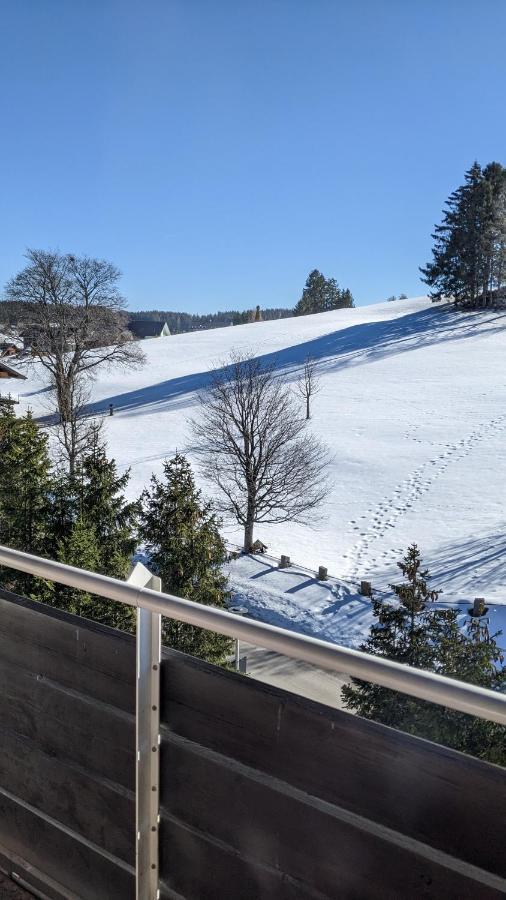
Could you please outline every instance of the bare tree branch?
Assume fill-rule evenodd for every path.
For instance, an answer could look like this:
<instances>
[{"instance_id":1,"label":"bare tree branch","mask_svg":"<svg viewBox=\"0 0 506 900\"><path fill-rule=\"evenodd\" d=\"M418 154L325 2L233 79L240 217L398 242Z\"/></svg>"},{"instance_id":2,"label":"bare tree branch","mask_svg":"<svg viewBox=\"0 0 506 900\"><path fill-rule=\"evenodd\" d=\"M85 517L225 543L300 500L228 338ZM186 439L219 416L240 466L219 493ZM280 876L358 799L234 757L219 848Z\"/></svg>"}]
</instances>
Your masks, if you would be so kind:
<instances>
[{"instance_id":1,"label":"bare tree branch","mask_svg":"<svg viewBox=\"0 0 506 900\"><path fill-rule=\"evenodd\" d=\"M126 326L126 317L123 309L125 302L118 289L120 271L107 261L50 251L27 250L28 265L6 285L6 299L19 303L18 327L28 335L32 352L49 374L62 427L72 429L79 418L79 400L86 388L83 380L95 377L97 368L109 365L130 367L142 364L144 357L137 343L133 342ZM70 469L74 467L76 459L72 454L69 458ZM77 448L78 443L65 441L64 446Z\"/></svg>"},{"instance_id":2,"label":"bare tree branch","mask_svg":"<svg viewBox=\"0 0 506 900\"><path fill-rule=\"evenodd\" d=\"M314 437L306 433L306 423L299 414L289 389L276 374L274 368L263 366L258 359L235 354L229 364L215 371L209 391L200 396L201 416L191 423L195 444L193 450L199 458L203 475L219 488L221 495L221 511L233 517L244 529L244 549L249 552L253 542L254 523L280 523L290 521L305 521L323 500L327 492L326 469L328 461L327 451Z\"/></svg>"},{"instance_id":3,"label":"bare tree branch","mask_svg":"<svg viewBox=\"0 0 506 900\"><path fill-rule=\"evenodd\" d=\"M297 380L295 386L295 390L304 398L306 405L306 420L310 419L310 400L313 395L319 392L321 387L319 378L317 372L317 366L316 362L311 356L305 358L304 367Z\"/></svg>"},{"instance_id":4,"label":"bare tree branch","mask_svg":"<svg viewBox=\"0 0 506 900\"><path fill-rule=\"evenodd\" d=\"M76 464L80 456L89 449L102 427L102 421L85 413L85 409L91 395L89 381L81 378L73 382L72 391L71 414L69 418L60 420L56 425L55 432L57 441L62 451L62 457L69 467L71 474L75 471Z\"/></svg>"}]
</instances>

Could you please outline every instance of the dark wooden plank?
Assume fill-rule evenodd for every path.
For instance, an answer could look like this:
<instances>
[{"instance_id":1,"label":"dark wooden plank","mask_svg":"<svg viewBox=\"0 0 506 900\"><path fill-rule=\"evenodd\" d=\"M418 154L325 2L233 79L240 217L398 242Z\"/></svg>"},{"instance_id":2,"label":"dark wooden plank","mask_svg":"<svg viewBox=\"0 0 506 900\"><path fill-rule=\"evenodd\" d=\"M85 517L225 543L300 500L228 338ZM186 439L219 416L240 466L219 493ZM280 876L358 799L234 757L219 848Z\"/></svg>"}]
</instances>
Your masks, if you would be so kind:
<instances>
[{"instance_id":1,"label":"dark wooden plank","mask_svg":"<svg viewBox=\"0 0 506 900\"><path fill-rule=\"evenodd\" d=\"M408 848L402 838L364 820L360 821L287 785L185 741L171 740L166 736L162 745L162 818L174 818L205 839L226 847L251 865L276 871L298 885L310 896L314 893L327 897L377 897L380 884L382 895L394 897L471 898L482 897L497 900L505 894L499 887L491 887L489 878L462 873L460 861L446 859L413 841ZM169 846L166 854L172 859Z\"/></svg>"},{"instance_id":2,"label":"dark wooden plank","mask_svg":"<svg viewBox=\"0 0 506 900\"><path fill-rule=\"evenodd\" d=\"M1 789L7 789L9 797L2 796L3 810L0 841L14 853L83 898L125 898L134 896L133 874L135 825L134 779L135 640L130 636L1 591L0 604L0 726ZM37 855L41 841L44 851Z\"/></svg>"},{"instance_id":3,"label":"dark wooden plank","mask_svg":"<svg viewBox=\"0 0 506 900\"><path fill-rule=\"evenodd\" d=\"M171 898L176 895L188 900L257 900L323 900L322 895L315 892L308 893L304 886L287 878L277 871L243 859L229 849L188 828L183 824L164 817L160 829L160 840L161 896Z\"/></svg>"},{"instance_id":4,"label":"dark wooden plank","mask_svg":"<svg viewBox=\"0 0 506 900\"><path fill-rule=\"evenodd\" d=\"M14 882L30 890L30 896L41 897L48 900L79 900L74 893L70 894L69 890L56 882L24 859L11 852L0 844L0 872L4 873ZM4 899L0 888L0 898Z\"/></svg>"},{"instance_id":5,"label":"dark wooden plank","mask_svg":"<svg viewBox=\"0 0 506 900\"><path fill-rule=\"evenodd\" d=\"M135 799L132 793L103 779L91 775L83 769L42 752L36 744L0 726L1 786L17 799L32 807L127 863L133 864L135 849Z\"/></svg>"},{"instance_id":6,"label":"dark wooden plank","mask_svg":"<svg viewBox=\"0 0 506 900\"><path fill-rule=\"evenodd\" d=\"M83 900L135 900L135 882L133 870L110 857L97 852L92 847L80 842L0 791L0 844L10 853L21 857L68 890L68 895L73 893Z\"/></svg>"},{"instance_id":7,"label":"dark wooden plank","mask_svg":"<svg viewBox=\"0 0 506 900\"><path fill-rule=\"evenodd\" d=\"M292 898L299 897L482 897L486 900L502 896L482 882L470 892L471 876L457 873L435 856L408 848L378 832L377 822L494 872L504 874L504 771L183 656L167 651L162 668L162 716L175 735L162 745L162 796L165 804L161 831L163 895L170 896ZM1 818L0 841L22 857L31 852L30 862L83 897L131 897L133 888L134 810L132 787L133 711L135 700L135 646L132 637L6 594L0 600L0 680L5 692L0 699ZM354 811L374 824L374 828L357 827L357 822L343 821L342 810ZM84 871L98 859L89 895ZM190 748L178 735L204 745ZM117 877L113 890L100 879ZM113 893L119 883L124 893Z\"/></svg>"},{"instance_id":8,"label":"dark wooden plank","mask_svg":"<svg viewBox=\"0 0 506 900\"><path fill-rule=\"evenodd\" d=\"M220 668L209 665L186 655L165 649L162 656L161 677L161 721L178 734L239 759L248 764L256 762L260 768L276 751L278 719L287 695L268 686Z\"/></svg>"},{"instance_id":9,"label":"dark wooden plank","mask_svg":"<svg viewBox=\"0 0 506 900\"><path fill-rule=\"evenodd\" d=\"M128 659L121 645L135 649L135 639L133 635L98 623L30 599L24 598L0 588L0 623L23 638L45 646L43 627L47 627L51 636L51 648L60 650L67 653L74 659L87 667L106 672L129 683L135 682ZM82 638L76 633L76 629L83 632Z\"/></svg>"},{"instance_id":10,"label":"dark wooden plank","mask_svg":"<svg viewBox=\"0 0 506 900\"><path fill-rule=\"evenodd\" d=\"M371 900L465 900L501 900L505 894L479 888L457 877L453 884L432 880L426 869L421 874L415 860L396 856L382 859L367 856L370 849L365 842L362 848L364 853L357 865L356 880L350 881L345 871L326 893L312 889L278 870L256 864L252 860L243 858L229 848L174 820L164 819L161 825L161 897L169 899L175 896L190 900L297 900ZM334 853L339 856L342 848L334 847Z\"/></svg>"},{"instance_id":11,"label":"dark wooden plank","mask_svg":"<svg viewBox=\"0 0 506 900\"><path fill-rule=\"evenodd\" d=\"M335 804L358 813L484 869L506 877L504 798L506 794L506 770L387 728L173 652L165 652L162 668L162 719L172 731Z\"/></svg>"},{"instance_id":12,"label":"dark wooden plank","mask_svg":"<svg viewBox=\"0 0 506 900\"><path fill-rule=\"evenodd\" d=\"M0 623L0 658L19 667L20 659L26 670L40 677L49 679L69 688L116 707L130 714L135 713L135 684L128 685L109 674L90 670L55 650L35 645L11 636L8 632L2 632Z\"/></svg>"},{"instance_id":13,"label":"dark wooden plank","mask_svg":"<svg viewBox=\"0 0 506 900\"><path fill-rule=\"evenodd\" d=\"M135 712L135 640L133 636L86 620L0 590L0 657L70 687L117 706L131 713Z\"/></svg>"},{"instance_id":14,"label":"dark wooden plank","mask_svg":"<svg viewBox=\"0 0 506 900\"><path fill-rule=\"evenodd\" d=\"M10 662L6 664L0 654L0 722L2 726L28 738L37 743L40 749L61 759L79 764L89 771L118 783L131 790L135 788L135 717L108 705L89 698L15 665Z\"/></svg>"}]
</instances>

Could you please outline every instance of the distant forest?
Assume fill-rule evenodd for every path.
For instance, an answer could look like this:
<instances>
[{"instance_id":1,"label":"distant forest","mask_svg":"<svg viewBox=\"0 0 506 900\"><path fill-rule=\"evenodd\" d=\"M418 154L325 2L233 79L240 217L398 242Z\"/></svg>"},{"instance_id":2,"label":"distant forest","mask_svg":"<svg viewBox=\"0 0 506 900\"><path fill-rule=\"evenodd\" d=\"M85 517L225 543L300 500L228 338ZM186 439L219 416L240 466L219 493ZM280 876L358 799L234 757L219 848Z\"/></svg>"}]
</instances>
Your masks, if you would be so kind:
<instances>
[{"instance_id":1,"label":"distant forest","mask_svg":"<svg viewBox=\"0 0 506 900\"><path fill-rule=\"evenodd\" d=\"M254 321L258 315L260 320L273 320L293 316L293 310L284 308L261 309L259 315L254 309L241 312L236 310L199 315L182 312L165 311L161 310L136 311L124 310L125 316L129 321L139 319L167 322L172 334L243 324ZM19 302L7 301L0 301L0 323L16 326L18 324L21 306Z\"/></svg>"},{"instance_id":2,"label":"distant forest","mask_svg":"<svg viewBox=\"0 0 506 900\"><path fill-rule=\"evenodd\" d=\"M222 311L200 315L186 312L163 310L144 310L134 311L117 308L116 313L125 326L136 320L166 322L172 334L225 327L253 322L275 320L304 315L319 313L354 306L353 297L349 289L341 289L334 278L325 278L322 273L315 269L309 274L301 297L294 308L261 308L258 304L256 308L243 311L236 310ZM16 299L0 300L0 322L15 328L30 311L30 302ZM37 311L37 304L34 305L34 315Z\"/></svg>"},{"instance_id":3,"label":"distant forest","mask_svg":"<svg viewBox=\"0 0 506 900\"><path fill-rule=\"evenodd\" d=\"M201 315L179 312L156 310L129 312L130 320L140 319L167 322L172 334L237 325L255 321L256 309L244 311L226 311ZM260 320L273 320L294 316L293 309L281 308L260 309Z\"/></svg>"}]
</instances>

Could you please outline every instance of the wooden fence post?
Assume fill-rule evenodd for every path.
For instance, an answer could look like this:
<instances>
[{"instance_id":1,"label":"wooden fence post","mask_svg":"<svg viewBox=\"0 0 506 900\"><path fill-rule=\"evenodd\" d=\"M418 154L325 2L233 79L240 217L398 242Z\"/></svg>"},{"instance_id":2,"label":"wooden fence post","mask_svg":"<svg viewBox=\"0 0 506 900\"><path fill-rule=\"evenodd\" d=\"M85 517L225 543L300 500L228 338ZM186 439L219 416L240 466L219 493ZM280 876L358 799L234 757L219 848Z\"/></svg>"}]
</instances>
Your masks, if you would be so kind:
<instances>
[{"instance_id":1,"label":"wooden fence post","mask_svg":"<svg viewBox=\"0 0 506 900\"><path fill-rule=\"evenodd\" d=\"M474 598L474 602L473 606L472 615L474 617L479 617L483 615L485 610L485 598L476 597L478 598Z\"/></svg>"}]
</instances>

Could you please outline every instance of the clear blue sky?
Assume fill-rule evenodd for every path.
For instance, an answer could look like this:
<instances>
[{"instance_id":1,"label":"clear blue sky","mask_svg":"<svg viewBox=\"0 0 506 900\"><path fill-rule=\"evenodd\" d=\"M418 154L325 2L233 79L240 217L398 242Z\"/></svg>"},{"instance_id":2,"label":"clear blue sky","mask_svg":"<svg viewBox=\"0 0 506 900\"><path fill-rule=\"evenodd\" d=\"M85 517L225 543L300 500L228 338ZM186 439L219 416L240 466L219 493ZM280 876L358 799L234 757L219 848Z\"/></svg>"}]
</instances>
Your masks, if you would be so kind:
<instances>
[{"instance_id":1,"label":"clear blue sky","mask_svg":"<svg viewBox=\"0 0 506 900\"><path fill-rule=\"evenodd\" d=\"M308 271L315 267L352 289L358 303L372 303L393 293L422 294L417 267L429 257L430 233L445 200L474 159L506 163L506 52L506 3L502 0L278 0L3 0L0 39L1 157L0 284L21 267L26 246L83 252L115 261L124 274L122 286L131 308L163 308L195 311L262 306L290 306L298 299Z\"/></svg>"}]
</instances>

